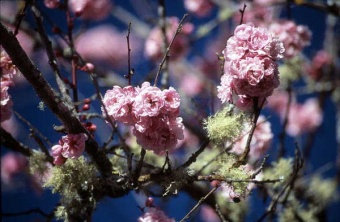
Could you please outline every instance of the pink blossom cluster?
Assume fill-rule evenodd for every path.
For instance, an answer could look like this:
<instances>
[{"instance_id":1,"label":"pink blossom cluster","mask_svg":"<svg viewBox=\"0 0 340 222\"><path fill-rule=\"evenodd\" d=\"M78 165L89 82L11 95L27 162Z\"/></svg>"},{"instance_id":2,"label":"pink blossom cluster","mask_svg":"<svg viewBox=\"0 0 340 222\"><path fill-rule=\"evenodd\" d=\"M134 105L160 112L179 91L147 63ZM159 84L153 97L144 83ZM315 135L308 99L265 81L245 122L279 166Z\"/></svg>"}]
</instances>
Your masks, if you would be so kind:
<instances>
[{"instance_id":1,"label":"pink blossom cluster","mask_svg":"<svg viewBox=\"0 0 340 222\"><path fill-rule=\"evenodd\" d=\"M293 21L287 20L282 20L282 21L271 23L268 28L269 30L270 31L274 33L278 36L279 40L283 42L285 49L284 53L284 57L288 59L293 57L295 56L302 51L302 49L310 44L311 36L311 32L308 28L307 26L299 25L295 24Z\"/></svg>"},{"instance_id":2,"label":"pink blossom cluster","mask_svg":"<svg viewBox=\"0 0 340 222\"><path fill-rule=\"evenodd\" d=\"M314 130L319 126L321 125L323 119L322 112L319 106L317 99L313 98L311 98L307 100L302 104L295 103L291 105L288 117L287 132L289 135L294 136L300 135L305 132L310 132Z\"/></svg>"},{"instance_id":3,"label":"pink blossom cluster","mask_svg":"<svg viewBox=\"0 0 340 222\"><path fill-rule=\"evenodd\" d=\"M200 17L207 16L211 11L213 7L213 2L210 0L184 0L184 6L186 10Z\"/></svg>"},{"instance_id":4,"label":"pink blossom cluster","mask_svg":"<svg viewBox=\"0 0 340 222\"><path fill-rule=\"evenodd\" d=\"M295 100L292 101L289 108L287 128L286 128L288 135L295 137L304 133L313 131L319 126L321 125L323 118L322 111L319 106L318 101L314 98L308 99L302 104L295 102ZM278 91L273 94L268 101L268 107L272 109L278 113L282 121L285 119L288 102L288 94L284 92Z\"/></svg>"},{"instance_id":5,"label":"pink blossom cluster","mask_svg":"<svg viewBox=\"0 0 340 222\"><path fill-rule=\"evenodd\" d=\"M151 31L149 35L146 40L145 45L144 53L146 57L154 61L159 60L164 56L163 49L164 43L162 31L159 27L154 27ZM186 52L189 45L189 35L193 30L193 25L190 23L185 23L182 27L181 31L176 37L170 49L170 59L175 60L183 56ZM179 19L176 17L171 17L167 19L166 26L166 35L168 44L169 44L176 32L179 25Z\"/></svg>"},{"instance_id":6,"label":"pink blossom cluster","mask_svg":"<svg viewBox=\"0 0 340 222\"><path fill-rule=\"evenodd\" d=\"M54 164L58 165L62 165L66 162L67 158L75 159L81 156L85 148L85 142L88 138L86 134L82 133L78 134L68 134L64 136L59 140L59 144L52 147L52 155L54 158Z\"/></svg>"},{"instance_id":7,"label":"pink blossom cluster","mask_svg":"<svg viewBox=\"0 0 340 222\"><path fill-rule=\"evenodd\" d=\"M155 86L151 86L149 82L144 82L141 87L137 87L127 86L123 88L116 86L106 92L103 99L104 107L101 108L105 116L105 108L108 115L112 120L120 122L128 126L133 126L133 133L137 139L137 143L141 145L143 148L152 150L157 154L162 154L167 150L171 150L175 148L178 140L184 139L183 133L184 127L182 123L182 118L178 117L179 113L180 99L179 95L172 86L168 89L162 90Z\"/></svg>"},{"instance_id":8,"label":"pink blossom cluster","mask_svg":"<svg viewBox=\"0 0 340 222\"><path fill-rule=\"evenodd\" d=\"M262 157L268 150L270 147L273 138L273 134L271 129L271 125L269 121L266 121L265 117L261 115L258 119L256 127L254 132L252 138L250 145L249 160L251 161L255 161ZM241 154L244 152L247 142L248 137L251 127L251 126L247 121L244 125L243 132L242 130L241 136L235 143L231 151L233 153L237 154Z\"/></svg>"},{"instance_id":9,"label":"pink blossom cluster","mask_svg":"<svg viewBox=\"0 0 340 222\"><path fill-rule=\"evenodd\" d=\"M1 92L0 97L0 121L1 123L7 120L11 117L12 113L12 107L13 103L9 94L8 91L9 87L14 85L14 83L13 78L20 73L19 71L13 63L11 59L5 51L1 48L0 61L1 74L0 81L0 88Z\"/></svg>"},{"instance_id":10,"label":"pink blossom cluster","mask_svg":"<svg viewBox=\"0 0 340 222\"><path fill-rule=\"evenodd\" d=\"M218 93L218 97L221 99L222 103L226 102L233 103L233 94L238 95L238 100L236 104L240 109L248 109L252 107L252 98L258 98L259 103L262 103L267 97L271 95L274 89L279 86L279 76L277 60L283 57L284 48L282 43L267 30L259 27L255 27L251 24L243 24L236 27L234 32L234 36L228 39L226 48L223 52L225 61L224 68L224 73L221 78L221 85L217 87Z\"/></svg>"},{"instance_id":11,"label":"pink blossom cluster","mask_svg":"<svg viewBox=\"0 0 340 222\"><path fill-rule=\"evenodd\" d=\"M27 160L24 156L20 154L8 153L1 157L1 176L2 182L6 183L4 184L9 184L14 176L19 173L24 171L26 169L28 161Z\"/></svg>"},{"instance_id":12,"label":"pink blossom cluster","mask_svg":"<svg viewBox=\"0 0 340 222\"><path fill-rule=\"evenodd\" d=\"M323 68L329 66L332 62L332 58L330 54L323 50L321 50L317 52L317 53L313 58L310 64L306 67L306 71L309 77L316 81L319 80L322 76L323 72Z\"/></svg>"},{"instance_id":13,"label":"pink blossom cluster","mask_svg":"<svg viewBox=\"0 0 340 222\"><path fill-rule=\"evenodd\" d=\"M142 216L138 218L138 222L175 222L175 220L168 217L167 217L163 211L154 207L150 207L147 212L145 212Z\"/></svg>"},{"instance_id":14,"label":"pink blossom cluster","mask_svg":"<svg viewBox=\"0 0 340 222\"><path fill-rule=\"evenodd\" d=\"M93 20L100 20L106 18L109 14L113 6L111 0L69 0L68 3L69 8L78 16L79 16L84 19Z\"/></svg>"},{"instance_id":15,"label":"pink blossom cluster","mask_svg":"<svg viewBox=\"0 0 340 222\"><path fill-rule=\"evenodd\" d=\"M59 7L60 5L60 0L44 0L44 4L47 8L54 9Z\"/></svg>"},{"instance_id":16,"label":"pink blossom cluster","mask_svg":"<svg viewBox=\"0 0 340 222\"><path fill-rule=\"evenodd\" d=\"M126 34L118 31L115 27L108 25L101 25L96 27L89 29L81 35L75 40L75 46L78 52L83 58L92 63L96 64L102 62L106 63L118 68L125 64L127 64L126 59L128 55L128 49L122 49L122 46L127 46L126 39ZM136 38L132 34L130 37L130 44L132 49L132 57L138 50L139 44Z\"/></svg>"}]
</instances>

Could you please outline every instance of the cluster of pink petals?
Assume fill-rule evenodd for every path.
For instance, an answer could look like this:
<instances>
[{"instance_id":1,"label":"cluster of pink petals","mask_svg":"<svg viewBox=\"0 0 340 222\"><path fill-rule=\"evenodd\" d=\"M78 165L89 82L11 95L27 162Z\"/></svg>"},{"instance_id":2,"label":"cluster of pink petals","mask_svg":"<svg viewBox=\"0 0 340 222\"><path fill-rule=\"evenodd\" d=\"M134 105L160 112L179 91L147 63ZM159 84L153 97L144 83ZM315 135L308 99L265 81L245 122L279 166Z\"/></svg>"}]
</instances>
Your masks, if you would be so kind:
<instances>
[{"instance_id":1,"label":"cluster of pink petals","mask_svg":"<svg viewBox=\"0 0 340 222\"><path fill-rule=\"evenodd\" d=\"M322 76L323 71L323 67L325 67L329 66L332 62L332 58L330 54L323 50L321 50L317 52L317 53L313 58L310 64L306 67L306 71L309 77L310 77L314 80L319 80Z\"/></svg>"},{"instance_id":2,"label":"cluster of pink petals","mask_svg":"<svg viewBox=\"0 0 340 222\"><path fill-rule=\"evenodd\" d=\"M317 99L313 98L311 98L307 100L302 104L295 103L291 105L289 112L288 118L287 131L288 134L294 137L295 136L300 135L305 132L310 132L314 130L319 126L321 125L323 118L322 114L322 110L320 108Z\"/></svg>"},{"instance_id":3,"label":"cluster of pink petals","mask_svg":"<svg viewBox=\"0 0 340 222\"><path fill-rule=\"evenodd\" d=\"M85 59L90 62L95 64L99 62L103 62L119 68L123 65L127 64L126 59L128 55L126 37L126 33L120 33L115 27L107 25L101 25L90 29L80 35L75 41L75 46L79 54ZM134 37L130 35L130 43L133 54L137 51L139 47L138 43Z\"/></svg>"},{"instance_id":4,"label":"cluster of pink petals","mask_svg":"<svg viewBox=\"0 0 340 222\"><path fill-rule=\"evenodd\" d=\"M157 154L161 154L176 147L177 141L183 139L183 131L184 127L182 123L182 118L178 117L179 113L180 99L179 95L174 88L170 87L169 89L162 90L155 86L151 86L149 82L144 82L140 88L138 87L127 86L123 88L116 86L106 92L104 96L103 101L105 108L101 107L104 114L106 109L108 116L114 120L129 126L133 126L133 133L137 139L137 143L141 145L143 148L152 150Z\"/></svg>"},{"instance_id":5,"label":"cluster of pink petals","mask_svg":"<svg viewBox=\"0 0 340 222\"><path fill-rule=\"evenodd\" d=\"M14 83L13 78L20 73L19 71L14 64L13 64L11 59L5 51L1 48L0 61L0 68L2 72L1 74L0 81L0 93L1 91L0 98L0 122L3 122L7 120L11 117L12 113L12 107L13 103L12 102L11 97L8 92L9 87L14 85Z\"/></svg>"},{"instance_id":6,"label":"cluster of pink petals","mask_svg":"<svg viewBox=\"0 0 340 222\"><path fill-rule=\"evenodd\" d=\"M264 156L270 147L273 138L273 134L271 130L271 126L270 122L266 121L264 116L259 116L255 130L250 144L250 148L249 157L250 161L255 161ZM241 154L244 152L251 127L251 125L247 122L245 125L243 130L241 134L242 135L235 143L231 151L232 153Z\"/></svg>"},{"instance_id":7,"label":"cluster of pink petals","mask_svg":"<svg viewBox=\"0 0 340 222\"><path fill-rule=\"evenodd\" d=\"M210 0L184 0L184 6L186 10L196 15L201 17L206 16L210 13L213 7L213 2Z\"/></svg>"},{"instance_id":8,"label":"cluster of pink petals","mask_svg":"<svg viewBox=\"0 0 340 222\"><path fill-rule=\"evenodd\" d=\"M163 211L154 207L150 207L147 212L142 215L142 216L138 218L138 222L175 222L175 220L168 217L167 217Z\"/></svg>"},{"instance_id":9,"label":"cluster of pink petals","mask_svg":"<svg viewBox=\"0 0 340 222\"><path fill-rule=\"evenodd\" d=\"M6 183L4 184L9 184L14 176L19 173L24 171L26 168L28 163L26 158L22 155L20 154L8 153L1 157L1 176L2 182Z\"/></svg>"},{"instance_id":10,"label":"cluster of pink petals","mask_svg":"<svg viewBox=\"0 0 340 222\"><path fill-rule=\"evenodd\" d=\"M288 59L293 57L295 56L302 51L302 49L310 44L311 36L311 32L308 28L307 26L299 25L295 24L293 21L287 20L282 20L282 21L271 23L268 28L269 30L270 31L274 33L278 36L279 40L283 42L285 49L284 53L284 57Z\"/></svg>"},{"instance_id":11,"label":"cluster of pink petals","mask_svg":"<svg viewBox=\"0 0 340 222\"><path fill-rule=\"evenodd\" d=\"M79 16L84 19L91 20L100 20L106 18L109 14L113 6L111 0L69 0L68 3L69 8L78 16Z\"/></svg>"},{"instance_id":12,"label":"cluster of pink petals","mask_svg":"<svg viewBox=\"0 0 340 222\"><path fill-rule=\"evenodd\" d=\"M59 144L52 147L52 155L54 158L54 164L59 165L63 165L65 162L67 158L75 159L81 156L85 148L85 142L88 138L86 134L82 133L80 134L68 134L64 136L59 140Z\"/></svg>"},{"instance_id":13,"label":"cluster of pink petals","mask_svg":"<svg viewBox=\"0 0 340 222\"><path fill-rule=\"evenodd\" d=\"M47 8L54 9L59 7L60 5L60 0L44 0L44 4Z\"/></svg>"},{"instance_id":14,"label":"cluster of pink petals","mask_svg":"<svg viewBox=\"0 0 340 222\"><path fill-rule=\"evenodd\" d=\"M223 52L225 60L224 69L225 73L221 78L221 85L217 87L219 97L224 104L226 102L233 103L233 93L237 94L239 101L235 104L242 109L247 109L252 107L250 101L255 97L259 98L259 102L263 102L266 97L270 96L275 88L279 86L279 76L277 60L283 57L284 48L282 43L280 41L264 28L255 27L251 24L244 24L237 26L232 37L228 39L226 48Z\"/></svg>"},{"instance_id":15,"label":"cluster of pink petals","mask_svg":"<svg viewBox=\"0 0 340 222\"><path fill-rule=\"evenodd\" d=\"M146 57L154 61L159 60L164 56L163 49L164 43L162 31L159 27L154 27L151 31L145 43L144 53ZM189 35L193 30L193 25L190 23L185 23L182 27L181 31L176 37L170 49L170 59L175 60L183 56L186 52L188 48L189 44ZM166 28L166 33L167 39L168 45L175 34L179 24L179 19L176 17L171 17L167 19Z\"/></svg>"},{"instance_id":16,"label":"cluster of pink petals","mask_svg":"<svg viewBox=\"0 0 340 222\"><path fill-rule=\"evenodd\" d=\"M307 132L311 132L321 125L323 118L322 110L320 108L317 99L311 98L306 100L303 104L297 103L294 99L291 103L289 108L288 121L286 128L288 134L294 137L302 134ZM287 108L288 102L288 94L282 91L278 91L273 94L268 101L268 107L272 109L278 113L282 121L283 121L286 115Z\"/></svg>"}]
</instances>

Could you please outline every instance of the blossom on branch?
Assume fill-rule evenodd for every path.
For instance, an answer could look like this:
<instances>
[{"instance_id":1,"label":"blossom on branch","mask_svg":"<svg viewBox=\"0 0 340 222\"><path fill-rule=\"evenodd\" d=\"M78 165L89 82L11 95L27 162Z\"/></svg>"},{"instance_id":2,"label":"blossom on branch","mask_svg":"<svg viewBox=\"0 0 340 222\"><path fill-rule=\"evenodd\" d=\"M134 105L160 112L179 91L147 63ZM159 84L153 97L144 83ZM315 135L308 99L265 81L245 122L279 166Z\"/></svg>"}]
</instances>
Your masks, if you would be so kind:
<instances>
[{"instance_id":1,"label":"blossom on branch","mask_svg":"<svg viewBox=\"0 0 340 222\"><path fill-rule=\"evenodd\" d=\"M276 22L269 25L268 30L276 34L278 38L278 39L283 42L285 49L284 53L284 57L289 59L295 56L302 51L302 49L310 44L311 36L311 32L308 28L308 27L301 25L296 25L293 21L283 20L282 21Z\"/></svg>"},{"instance_id":2,"label":"blossom on branch","mask_svg":"<svg viewBox=\"0 0 340 222\"><path fill-rule=\"evenodd\" d=\"M65 162L67 158L75 159L81 156L85 148L85 142L88 138L86 134L82 133L80 134L68 134L64 136L59 140L59 144L52 147L52 155L54 158L54 164L59 165L63 165Z\"/></svg>"},{"instance_id":3,"label":"blossom on branch","mask_svg":"<svg viewBox=\"0 0 340 222\"><path fill-rule=\"evenodd\" d=\"M175 222L175 220L167 217L163 211L154 207L151 207L147 210L149 211L145 213L140 217L138 218L138 222Z\"/></svg>"},{"instance_id":4,"label":"blossom on branch","mask_svg":"<svg viewBox=\"0 0 340 222\"><path fill-rule=\"evenodd\" d=\"M99 20L103 19L108 16L113 6L111 2L111 0L95 0L97 1L89 0L68 0L68 4L70 8L76 15L81 17L83 19L95 20Z\"/></svg>"},{"instance_id":5,"label":"blossom on branch","mask_svg":"<svg viewBox=\"0 0 340 222\"><path fill-rule=\"evenodd\" d=\"M233 103L233 95L234 93L239 96L240 102L235 104L242 109L248 109L252 107L252 103L248 102L254 98L258 98L258 102L259 104L263 103L265 98L271 95L274 89L279 86L279 76L278 67L276 60L281 59L283 56L284 48L282 43L268 31L263 28L255 27L251 24L244 24L237 26L232 37L228 39L226 48L223 52L225 61L224 68L224 74L221 78L221 85L217 87L218 93L218 97L221 99L222 103L226 102Z\"/></svg>"},{"instance_id":6,"label":"blossom on branch","mask_svg":"<svg viewBox=\"0 0 340 222\"><path fill-rule=\"evenodd\" d=\"M183 133L184 127L182 123L182 118L178 117L179 114L180 98L175 89L171 87L168 89L162 90L155 86L151 86L149 82L144 82L141 87L137 87L127 86L123 88L116 86L106 92L103 99L104 106L102 109L104 115L106 110L109 118L122 123L128 126L133 126L133 133L137 139L137 143L146 149L152 150L157 154L163 154L167 150L171 150L176 147L178 140L182 140L184 137Z\"/></svg>"}]
</instances>

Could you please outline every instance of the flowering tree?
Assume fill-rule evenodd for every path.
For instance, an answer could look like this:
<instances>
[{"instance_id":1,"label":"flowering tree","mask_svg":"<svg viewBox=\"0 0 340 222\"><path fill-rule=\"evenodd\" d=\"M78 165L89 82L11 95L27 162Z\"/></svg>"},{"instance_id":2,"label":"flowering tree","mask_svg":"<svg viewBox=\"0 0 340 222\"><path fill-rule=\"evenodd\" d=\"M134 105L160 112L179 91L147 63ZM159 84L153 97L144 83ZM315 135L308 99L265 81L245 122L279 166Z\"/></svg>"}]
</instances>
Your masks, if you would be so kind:
<instances>
[{"instance_id":1,"label":"flowering tree","mask_svg":"<svg viewBox=\"0 0 340 222\"><path fill-rule=\"evenodd\" d=\"M263 0L242 3L216 0L150 1L112 2L108 0L47 0L41 1L28 0L24 1L1 1L0 39L1 43L1 164L3 221L21 218L41 218L48 221L55 219L65 221L111 221L121 209L109 209L110 217L101 209L110 201L123 202L129 199L126 215L117 221L205 221L322 221L340 219L331 208L338 206L337 188L340 180L339 127L340 92L339 37L339 25L340 7L336 1L323 2ZM41 200L41 196L48 195L43 206L30 203L31 208L12 198L23 190L31 200ZM300 24L299 13L315 16L326 24L321 28ZM329 155L329 159L324 161L319 157Z\"/></svg>"}]
</instances>

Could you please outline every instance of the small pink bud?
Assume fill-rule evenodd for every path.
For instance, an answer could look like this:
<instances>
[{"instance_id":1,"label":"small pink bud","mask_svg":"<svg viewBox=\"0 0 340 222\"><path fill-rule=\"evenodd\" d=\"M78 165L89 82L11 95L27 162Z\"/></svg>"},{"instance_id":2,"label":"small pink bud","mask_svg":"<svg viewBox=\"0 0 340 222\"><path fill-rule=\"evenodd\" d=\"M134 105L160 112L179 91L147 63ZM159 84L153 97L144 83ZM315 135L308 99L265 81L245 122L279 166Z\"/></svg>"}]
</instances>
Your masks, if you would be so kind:
<instances>
[{"instance_id":1,"label":"small pink bud","mask_svg":"<svg viewBox=\"0 0 340 222\"><path fill-rule=\"evenodd\" d=\"M84 104L82 108L83 111L86 111L90 109L90 105L88 104Z\"/></svg>"},{"instance_id":2,"label":"small pink bud","mask_svg":"<svg viewBox=\"0 0 340 222\"><path fill-rule=\"evenodd\" d=\"M145 206L151 208L149 207L154 207L154 201L152 197L148 197L145 203Z\"/></svg>"},{"instance_id":3,"label":"small pink bud","mask_svg":"<svg viewBox=\"0 0 340 222\"><path fill-rule=\"evenodd\" d=\"M82 67L79 69L86 72L93 72L94 70L94 65L91 63L87 63Z\"/></svg>"},{"instance_id":4,"label":"small pink bud","mask_svg":"<svg viewBox=\"0 0 340 222\"><path fill-rule=\"evenodd\" d=\"M86 98L85 100L84 98L84 103L86 104L90 104L91 103L91 99L90 98Z\"/></svg>"}]
</instances>

